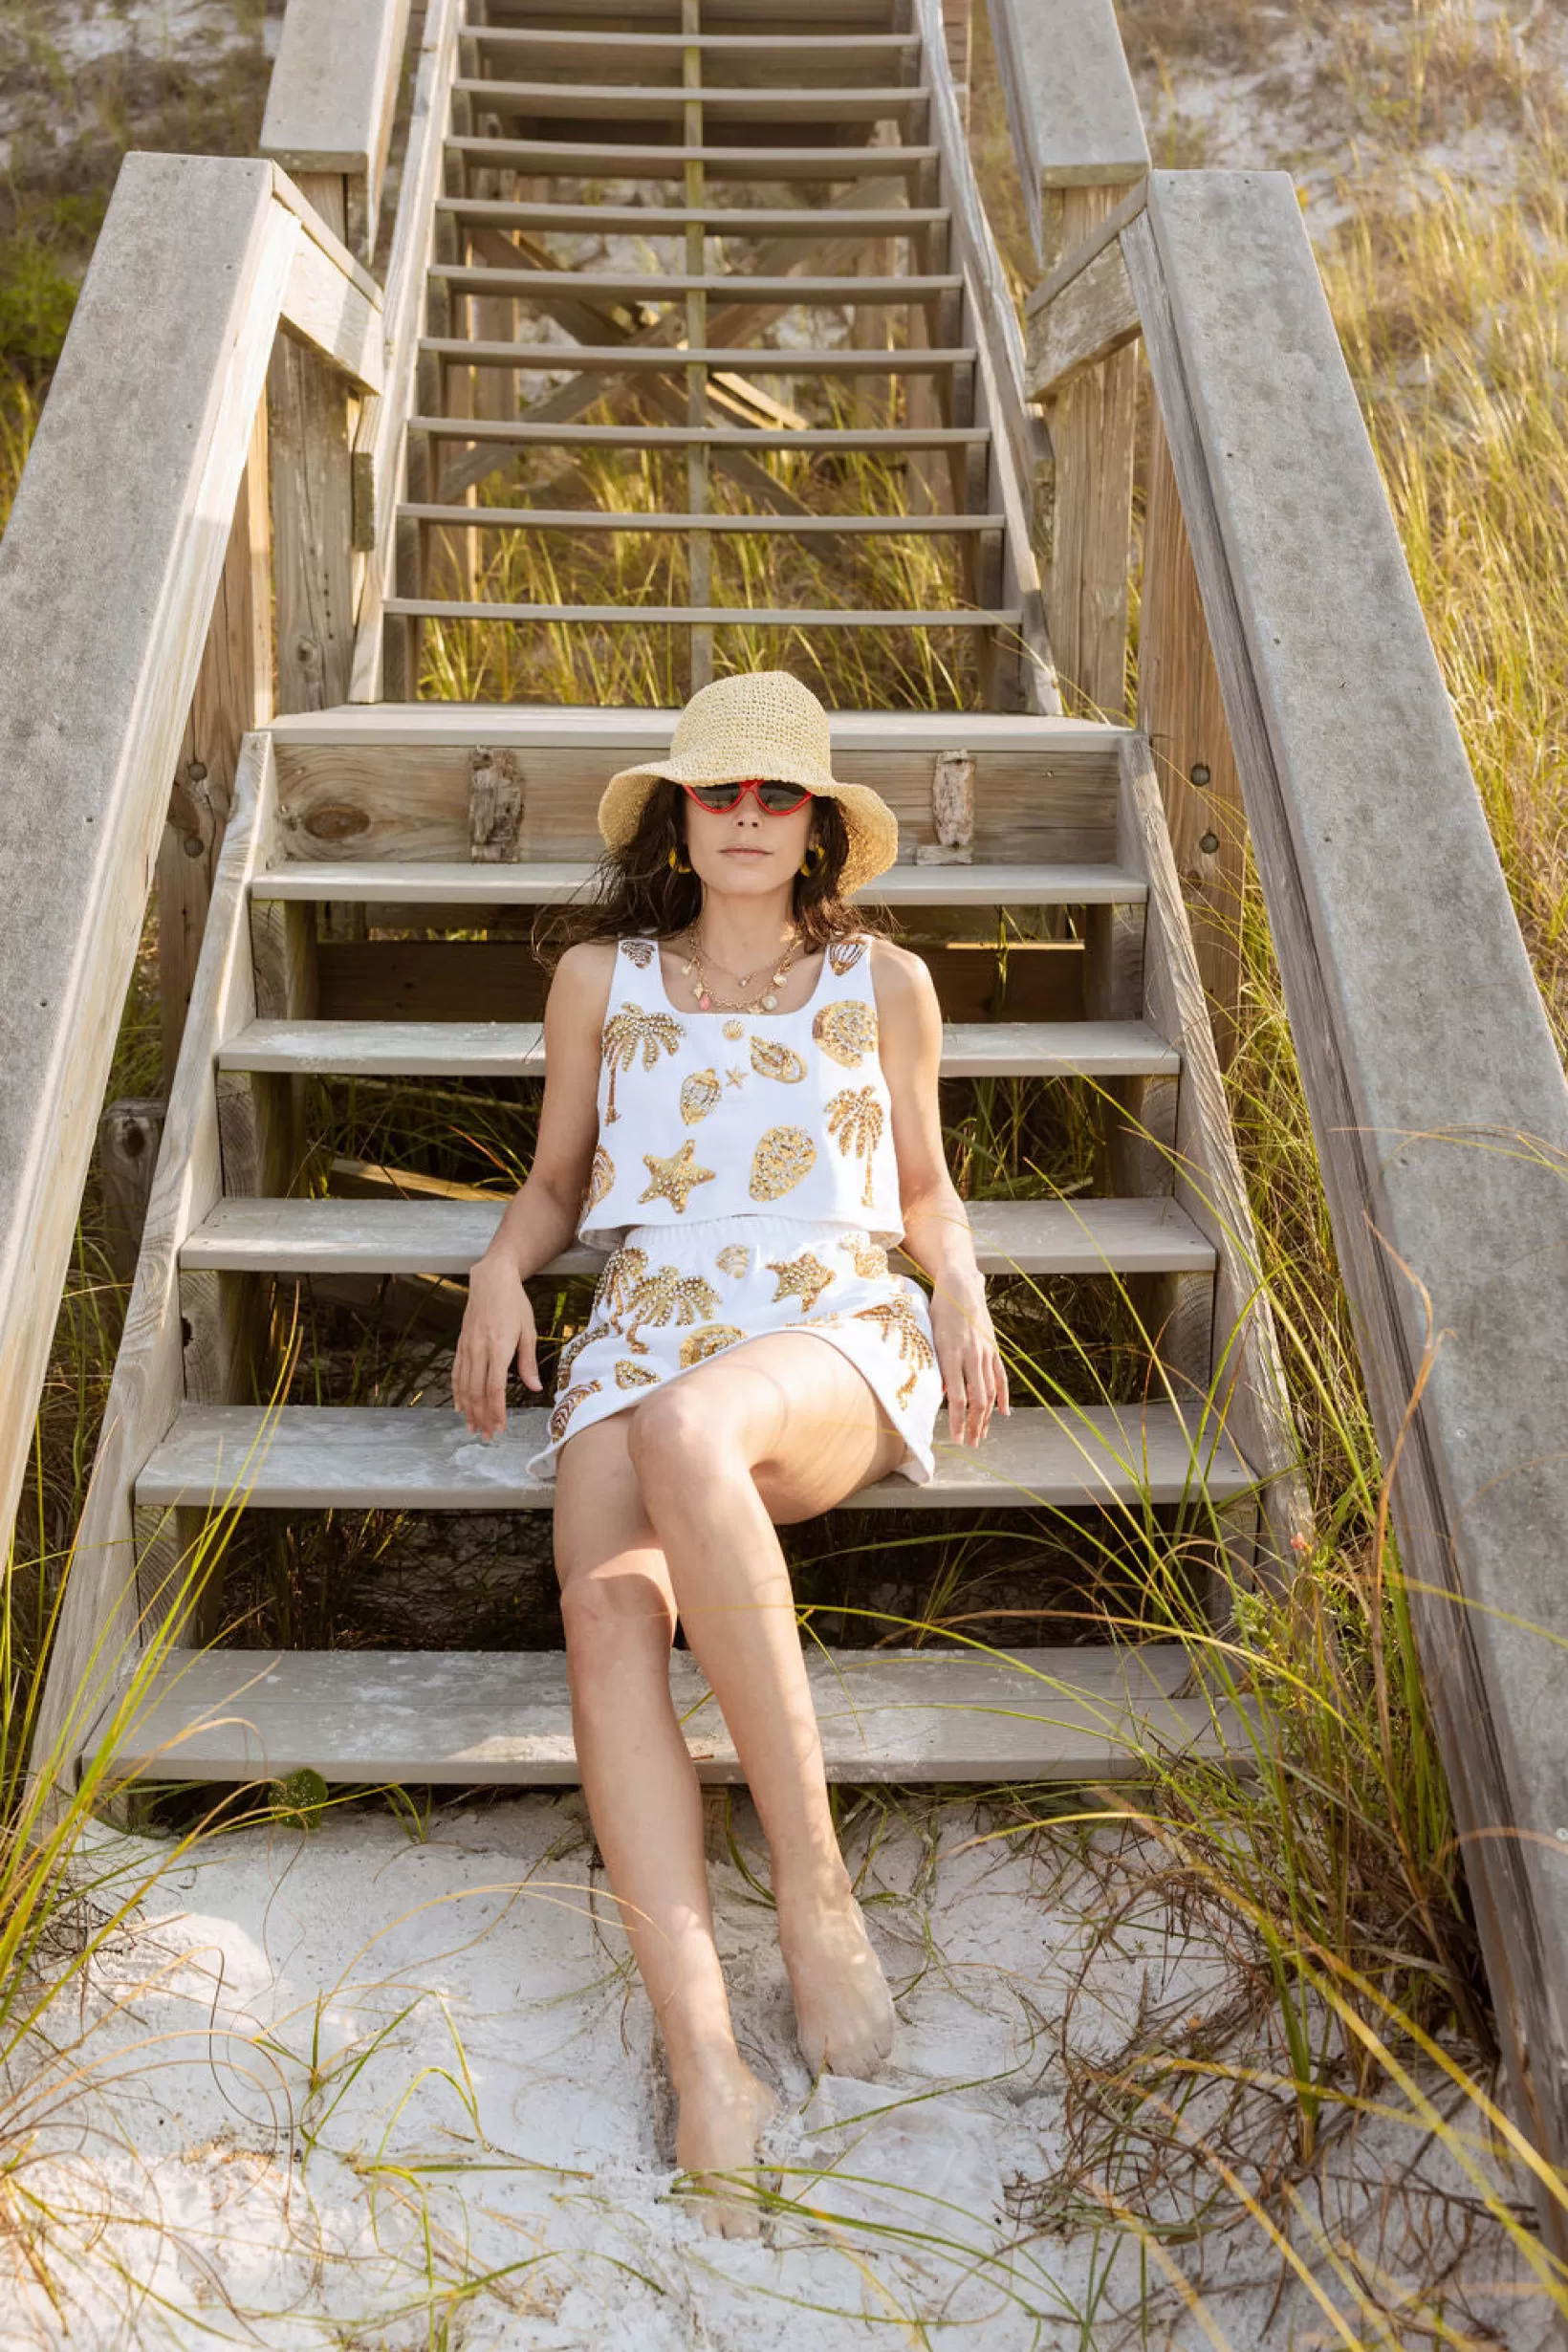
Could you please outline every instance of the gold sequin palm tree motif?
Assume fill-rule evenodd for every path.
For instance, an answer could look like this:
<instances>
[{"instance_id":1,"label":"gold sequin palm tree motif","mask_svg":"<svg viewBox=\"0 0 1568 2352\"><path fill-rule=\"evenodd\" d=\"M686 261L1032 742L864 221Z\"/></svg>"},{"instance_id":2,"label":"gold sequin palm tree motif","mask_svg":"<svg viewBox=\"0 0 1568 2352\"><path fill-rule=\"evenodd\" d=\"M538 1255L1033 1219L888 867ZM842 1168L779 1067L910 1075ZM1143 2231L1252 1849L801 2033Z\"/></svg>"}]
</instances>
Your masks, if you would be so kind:
<instances>
[{"instance_id":1,"label":"gold sequin palm tree motif","mask_svg":"<svg viewBox=\"0 0 1568 2352\"><path fill-rule=\"evenodd\" d=\"M759 1075L789 1084L799 1083L806 1076L806 1064L801 1056L793 1049L775 1040L753 1035L751 1044L750 1056L752 1069Z\"/></svg>"},{"instance_id":2,"label":"gold sequin palm tree motif","mask_svg":"<svg viewBox=\"0 0 1568 2352\"><path fill-rule=\"evenodd\" d=\"M826 1109L828 1132L836 1138L843 1154L860 1156L865 1164L861 1205L869 1209L874 1205L873 1171L875 1153L882 1132L884 1111L874 1087L868 1086L856 1090L845 1090L830 1100Z\"/></svg>"},{"instance_id":3,"label":"gold sequin palm tree motif","mask_svg":"<svg viewBox=\"0 0 1568 2352\"><path fill-rule=\"evenodd\" d=\"M687 1076L682 1082L679 1098L680 1112L683 1122L689 1125L697 1124L708 1116L723 1093L721 1082L715 1070L709 1068Z\"/></svg>"},{"instance_id":4,"label":"gold sequin palm tree motif","mask_svg":"<svg viewBox=\"0 0 1568 2352\"><path fill-rule=\"evenodd\" d=\"M717 1292L703 1276L689 1274L682 1275L675 1267L666 1264L642 1276L627 1297L622 1330L629 1349L634 1353L647 1352L637 1335L642 1324L689 1326L716 1314L720 1303Z\"/></svg>"},{"instance_id":5,"label":"gold sequin palm tree motif","mask_svg":"<svg viewBox=\"0 0 1568 2352\"><path fill-rule=\"evenodd\" d=\"M589 1397L599 1391L601 1383L596 1380L573 1387L557 1399L549 1420L549 1434L553 1442L558 1442L565 1434L569 1422L580 1405Z\"/></svg>"},{"instance_id":6,"label":"gold sequin palm tree motif","mask_svg":"<svg viewBox=\"0 0 1568 2352\"><path fill-rule=\"evenodd\" d=\"M702 1361L743 1339L747 1336L740 1327L718 1323L708 1323L694 1331L681 1343L680 1363L684 1370Z\"/></svg>"},{"instance_id":7,"label":"gold sequin palm tree motif","mask_svg":"<svg viewBox=\"0 0 1568 2352\"><path fill-rule=\"evenodd\" d=\"M593 1302L595 1313L601 1311L619 1325L633 1294L646 1274L648 1262L643 1252L634 1246L623 1246L613 1253L602 1270Z\"/></svg>"},{"instance_id":8,"label":"gold sequin palm tree motif","mask_svg":"<svg viewBox=\"0 0 1568 2352\"><path fill-rule=\"evenodd\" d=\"M826 1005L813 1019L813 1036L824 1054L844 1067L854 1068L876 1050L878 1038L877 1016L872 1007L857 999L844 999Z\"/></svg>"},{"instance_id":9,"label":"gold sequin palm tree motif","mask_svg":"<svg viewBox=\"0 0 1568 2352\"><path fill-rule=\"evenodd\" d=\"M768 1261L768 1269L778 1276L778 1284L773 1303L777 1304L791 1296L799 1296L802 1316L810 1314L817 1298L836 1277L833 1270L825 1267L809 1249L795 1258L783 1261Z\"/></svg>"},{"instance_id":10,"label":"gold sequin palm tree motif","mask_svg":"<svg viewBox=\"0 0 1568 2352\"><path fill-rule=\"evenodd\" d=\"M659 1199L669 1199L679 1215L685 1213L689 1193L695 1187L714 1179L715 1172L695 1165L695 1144L688 1139L677 1152L663 1158L652 1154L642 1154L644 1165L649 1172L649 1183L638 1199L640 1205Z\"/></svg>"},{"instance_id":11,"label":"gold sequin palm tree motif","mask_svg":"<svg viewBox=\"0 0 1568 2352\"><path fill-rule=\"evenodd\" d=\"M602 1202L613 1188L616 1173L613 1162L601 1145L596 1145L587 1185L583 1195L580 1213L585 1215Z\"/></svg>"},{"instance_id":12,"label":"gold sequin palm tree motif","mask_svg":"<svg viewBox=\"0 0 1568 2352\"><path fill-rule=\"evenodd\" d=\"M913 1367L897 1392L897 1400L901 1406L909 1403L921 1372L935 1364L933 1351L907 1299L900 1294L891 1300L856 1311L855 1319L864 1319L879 1325L884 1339L897 1338L899 1361Z\"/></svg>"},{"instance_id":13,"label":"gold sequin palm tree motif","mask_svg":"<svg viewBox=\"0 0 1568 2352\"><path fill-rule=\"evenodd\" d=\"M885 1278L889 1272L887 1252L882 1245L872 1243L868 1237L856 1233L838 1242L839 1249L851 1256L856 1274L865 1279L874 1280Z\"/></svg>"},{"instance_id":14,"label":"gold sequin palm tree motif","mask_svg":"<svg viewBox=\"0 0 1568 2352\"><path fill-rule=\"evenodd\" d=\"M855 939L831 942L827 951L827 958L830 969L837 976L842 976L856 966L865 954L865 944L863 940Z\"/></svg>"},{"instance_id":15,"label":"gold sequin palm tree motif","mask_svg":"<svg viewBox=\"0 0 1568 2352\"><path fill-rule=\"evenodd\" d=\"M796 1126L777 1126L767 1129L753 1151L749 1188L751 1199L761 1202L775 1200L789 1192L805 1178L817 1161L816 1144L803 1129Z\"/></svg>"},{"instance_id":16,"label":"gold sequin palm tree motif","mask_svg":"<svg viewBox=\"0 0 1568 2352\"><path fill-rule=\"evenodd\" d=\"M654 1070L661 1052L674 1055L685 1033L683 1027L667 1013L646 1011L628 1000L605 1024L601 1038L602 1058L610 1077L604 1123L614 1123L620 1117L615 1099L617 1075L630 1071L641 1052L644 1071Z\"/></svg>"}]
</instances>

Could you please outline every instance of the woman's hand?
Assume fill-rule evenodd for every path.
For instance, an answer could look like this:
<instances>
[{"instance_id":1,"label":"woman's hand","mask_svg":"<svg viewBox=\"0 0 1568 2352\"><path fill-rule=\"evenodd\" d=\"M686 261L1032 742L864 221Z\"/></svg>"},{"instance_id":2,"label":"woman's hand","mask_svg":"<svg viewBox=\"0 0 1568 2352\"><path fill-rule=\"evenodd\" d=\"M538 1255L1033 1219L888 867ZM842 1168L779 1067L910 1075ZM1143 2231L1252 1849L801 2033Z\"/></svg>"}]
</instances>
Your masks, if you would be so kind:
<instances>
[{"instance_id":1,"label":"woman's hand","mask_svg":"<svg viewBox=\"0 0 1568 2352\"><path fill-rule=\"evenodd\" d=\"M506 1428L506 1377L513 1358L524 1383L535 1391L542 1387L536 1365L536 1332L534 1315L521 1275L512 1260L487 1252L470 1270L468 1297L452 1368L452 1392L455 1407L465 1415L469 1434L490 1439Z\"/></svg>"},{"instance_id":2,"label":"woman's hand","mask_svg":"<svg viewBox=\"0 0 1568 2352\"><path fill-rule=\"evenodd\" d=\"M1006 1372L998 1348L982 1279L977 1273L971 1280L951 1273L937 1280L931 1301L931 1318L938 1363L947 1392L950 1433L955 1442L977 1447L986 1435L992 1410L1011 1411Z\"/></svg>"}]
</instances>

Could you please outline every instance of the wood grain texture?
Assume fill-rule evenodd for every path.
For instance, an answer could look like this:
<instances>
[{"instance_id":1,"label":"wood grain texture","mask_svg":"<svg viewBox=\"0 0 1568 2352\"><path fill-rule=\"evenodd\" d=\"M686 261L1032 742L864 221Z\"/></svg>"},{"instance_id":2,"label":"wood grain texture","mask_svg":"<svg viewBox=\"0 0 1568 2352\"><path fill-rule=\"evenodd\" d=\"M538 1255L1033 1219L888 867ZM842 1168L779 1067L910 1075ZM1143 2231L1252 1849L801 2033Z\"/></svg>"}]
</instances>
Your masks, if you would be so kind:
<instances>
[{"instance_id":1,"label":"wood grain texture","mask_svg":"<svg viewBox=\"0 0 1568 2352\"><path fill-rule=\"evenodd\" d=\"M378 1651L287 1653L216 1650L176 1653L161 1670L146 1708L114 1750L116 1772L194 1780L266 1779L309 1767L333 1782L573 1784L578 1780L564 1652L518 1653ZM808 1651L807 1668L829 1778L861 1782L1112 1778L1143 1772L1178 1752L1248 1760L1245 1727L1201 1695L1177 1696L1190 1681L1191 1658L1179 1644L1115 1651L1035 1648L985 1657L947 1648ZM721 1712L690 1651L671 1652L671 1693L700 1780L732 1784L744 1778ZM83 1756L98 1753L106 1732L94 1729Z\"/></svg>"},{"instance_id":2,"label":"wood grain texture","mask_svg":"<svg viewBox=\"0 0 1568 2352\"><path fill-rule=\"evenodd\" d=\"M1032 401L1057 397L1069 381L1086 368L1101 363L1138 337L1138 314L1118 242L1112 242L1063 288L1053 302L1036 310L1029 319L1026 391Z\"/></svg>"},{"instance_id":3,"label":"wood grain texture","mask_svg":"<svg viewBox=\"0 0 1568 2352\"><path fill-rule=\"evenodd\" d=\"M1409 1599L1465 1851L1519 2120L1554 2166L1568 2163L1568 1886L1556 1830L1568 1820L1568 1723L1559 1701L1568 1602L1559 1556L1568 1502L1561 1401L1568 1392L1568 1252L1563 1249L1568 1089L1286 174L1155 173L1146 215L1123 238L1187 525L1379 1439L1397 1470L1391 1500ZM1542 2226L1563 2253L1556 2205L1542 2200Z\"/></svg>"},{"instance_id":4,"label":"wood grain texture","mask_svg":"<svg viewBox=\"0 0 1568 2352\"><path fill-rule=\"evenodd\" d=\"M357 216L353 248L365 262L372 259L381 185L392 130L409 13L409 0L289 0L272 71L257 151L294 172L338 174L356 185L350 208Z\"/></svg>"},{"instance_id":5,"label":"wood grain texture","mask_svg":"<svg viewBox=\"0 0 1568 2352\"><path fill-rule=\"evenodd\" d=\"M12 917L0 926L0 1524L10 1525L88 1164L185 724L192 701L297 226L273 204L269 163L133 154L123 163L0 551L0 756L9 783L0 800L0 888ZM91 693L76 691L61 648L90 649ZM48 922L13 919L45 906Z\"/></svg>"},{"instance_id":6,"label":"wood grain texture","mask_svg":"<svg viewBox=\"0 0 1568 2352\"><path fill-rule=\"evenodd\" d=\"M192 1271L244 1271L304 1274L345 1273L465 1275L490 1242L504 1206L502 1200L381 1197L218 1201L182 1248L182 1266ZM1212 1246L1173 1201L1085 1198L1056 1201L970 1203L967 1218L983 1272L1037 1274L1090 1274L1102 1272L1208 1274L1215 1263ZM603 1255L576 1245L540 1272L549 1275L598 1272Z\"/></svg>"},{"instance_id":7,"label":"wood grain texture","mask_svg":"<svg viewBox=\"0 0 1568 2352\"><path fill-rule=\"evenodd\" d=\"M33 1775L54 1775L82 1726L97 1711L104 1688L140 1644L132 1499L135 1477L185 1401L183 1347L178 1294L178 1252L188 1231L209 1213L222 1192L217 1110L211 1077L211 1055L222 1038L252 1017L253 1000L247 918L248 881L260 856L273 785L268 739L259 733L246 739L181 1055L173 1080L141 1253L40 1710L33 1749Z\"/></svg>"},{"instance_id":8,"label":"wood grain texture","mask_svg":"<svg viewBox=\"0 0 1568 2352\"><path fill-rule=\"evenodd\" d=\"M454 1078L542 1076L544 1065L542 1032L537 1022L472 1021L254 1021L220 1048L219 1072L338 1075L443 1075ZM942 1076L1130 1077L1176 1072L1181 1064L1180 1054L1144 1022L1034 1022L999 1021L943 1025Z\"/></svg>"},{"instance_id":9,"label":"wood grain texture","mask_svg":"<svg viewBox=\"0 0 1568 2352\"><path fill-rule=\"evenodd\" d=\"M586 862L505 862L498 873L488 865L439 860L410 863L379 860L373 863L305 862L277 867L256 879L255 899L295 903L346 900L402 908L462 908L468 920L497 906L567 904L583 893L595 869ZM975 864L959 866L896 865L856 893L858 901L897 909L1141 905L1147 893L1143 879L1106 860L1071 865Z\"/></svg>"},{"instance_id":10,"label":"wood grain texture","mask_svg":"<svg viewBox=\"0 0 1568 2352\"><path fill-rule=\"evenodd\" d=\"M348 403L342 381L318 354L290 338L279 338L267 377L277 670L276 700L281 709L319 708L341 703L348 695L354 644L353 510Z\"/></svg>"},{"instance_id":11,"label":"wood grain texture","mask_svg":"<svg viewBox=\"0 0 1568 2352\"><path fill-rule=\"evenodd\" d=\"M1152 417L1138 657L1138 719L1155 755L1170 835L1223 1069L1234 1049L1242 962L1241 938L1246 864L1246 828L1238 777L1207 622L1159 408Z\"/></svg>"},{"instance_id":12,"label":"wood grain texture","mask_svg":"<svg viewBox=\"0 0 1568 2352\"><path fill-rule=\"evenodd\" d=\"M202 1507L232 1498L258 1509L390 1508L462 1510L551 1509L554 1486L527 1474L526 1462L548 1442L542 1407L511 1412L505 1431L491 1443L469 1437L457 1412L416 1408L285 1406L274 1411L236 1406L185 1409L145 1465L136 1484L139 1508ZM1250 1492L1253 1476L1216 1421L1161 1403L1145 1407L1018 1408L992 1426L979 1449L955 1446L937 1424L935 1475L923 1487L897 1475L860 1492L846 1508L917 1510L972 1506L1067 1509L1194 1502L1202 1489L1215 1499Z\"/></svg>"},{"instance_id":13,"label":"wood grain texture","mask_svg":"<svg viewBox=\"0 0 1568 2352\"><path fill-rule=\"evenodd\" d=\"M1055 0L1048 11L1033 0L990 0L991 20L1013 147L1038 253L1046 259L1041 193L1069 185L1125 184L1149 170L1149 153L1136 94L1118 26L1113 0Z\"/></svg>"}]
</instances>

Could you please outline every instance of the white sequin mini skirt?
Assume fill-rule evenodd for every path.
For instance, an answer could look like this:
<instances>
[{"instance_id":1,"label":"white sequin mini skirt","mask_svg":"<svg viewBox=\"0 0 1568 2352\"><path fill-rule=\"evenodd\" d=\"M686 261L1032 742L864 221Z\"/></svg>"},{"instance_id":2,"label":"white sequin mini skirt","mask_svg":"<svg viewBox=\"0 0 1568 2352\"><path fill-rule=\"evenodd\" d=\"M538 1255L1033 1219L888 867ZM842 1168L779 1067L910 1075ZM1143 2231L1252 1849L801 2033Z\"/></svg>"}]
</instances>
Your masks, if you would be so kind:
<instances>
[{"instance_id":1,"label":"white sequin mini skirt","mask_svg":"<svg viewBox=\"0 0 1568 2352\"><path fill-rule=\"evenodd\" d=\"M859 1228L765 1213L745 1213L677 1228L668 1223L630 1230L600 1275L588 1321L561 1353L548 1447L528 1463L530 1474L550 1479L562 1444L596 1422L632 1407L654 1387L751 1339L802 1330L817 1333L860 1370L907 1449L898 1472L920 1485L933 1475L932 1432L942 1395L926 1295L914 1281L890 1270L885 1251Z\"/></svg>"}]
</instances>

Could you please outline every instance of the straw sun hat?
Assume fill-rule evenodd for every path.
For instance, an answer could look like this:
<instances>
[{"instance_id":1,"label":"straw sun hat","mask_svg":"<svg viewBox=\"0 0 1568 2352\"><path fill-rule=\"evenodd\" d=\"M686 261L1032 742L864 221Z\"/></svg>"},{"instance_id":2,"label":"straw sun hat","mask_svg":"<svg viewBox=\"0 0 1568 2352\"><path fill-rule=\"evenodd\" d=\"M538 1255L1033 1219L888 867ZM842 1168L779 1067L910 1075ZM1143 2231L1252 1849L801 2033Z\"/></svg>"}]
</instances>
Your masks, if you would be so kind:
<instances>
[{"instance_id":1,"label":"straw sun hat","mask_svg":"<svg viewBox=\"0 0 1568 2352\"><path fill-rule=\"evenodd\" d=\"M690 784L730 782L756 776L789 781L838 803L850 841L840 885L846 895L883 872L896 860L898 821L884 801L870 788L840 782L832 774L828 715L814 694L789 672L763 671L728 676L702 688L687 702L675 726L668 758L621 771L612 777L599 801L597 822L609 849L621 849L634 836L651 789L662 778Z\"/></svg>"}]
</instances>

